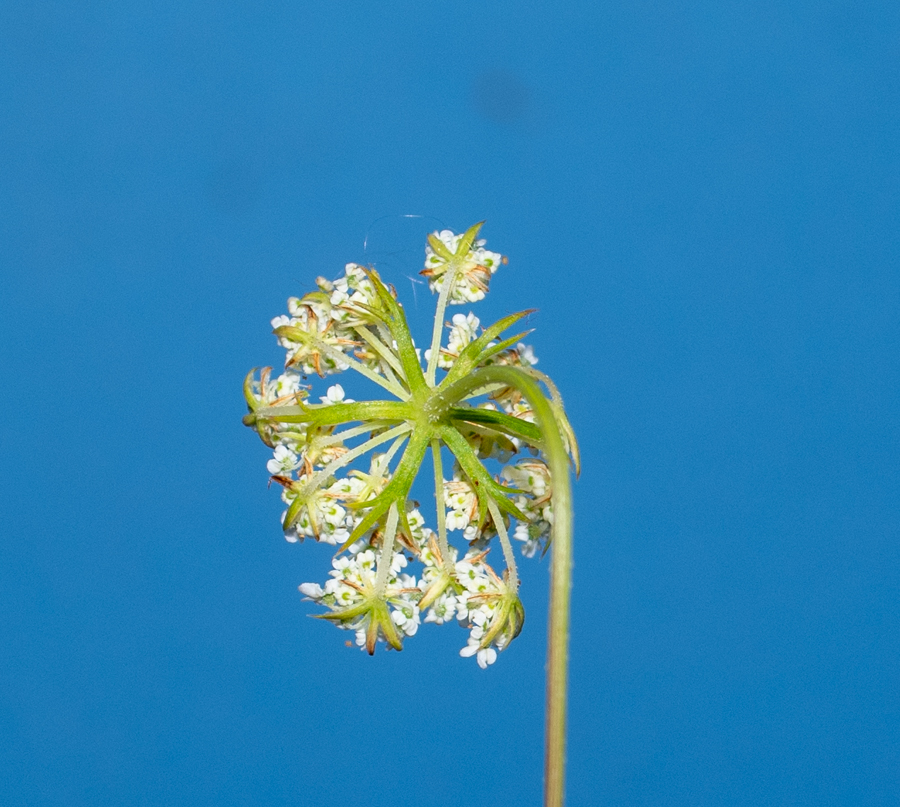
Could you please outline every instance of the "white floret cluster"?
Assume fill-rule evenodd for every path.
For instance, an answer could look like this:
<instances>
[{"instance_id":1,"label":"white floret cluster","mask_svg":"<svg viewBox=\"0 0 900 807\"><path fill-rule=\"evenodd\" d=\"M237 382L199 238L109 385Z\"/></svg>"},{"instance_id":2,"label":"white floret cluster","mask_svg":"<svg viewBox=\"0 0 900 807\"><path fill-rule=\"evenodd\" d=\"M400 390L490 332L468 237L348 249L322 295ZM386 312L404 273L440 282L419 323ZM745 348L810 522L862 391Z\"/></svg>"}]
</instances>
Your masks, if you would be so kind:
<instances>
[{"instance_id":1,"label":"white floret cluster","mask_svg":"<svg viewBox=\"0 0 900 807\"><path fill-rule=\"evenodd\" d=\"M486 296L491 278L503 261L503 255L484 249L485 239L478 239L461 263L461 276L451 292L448 302L452 304L462 304L478 302ZM444 255L437 253L433 238L437 238L449 253L455 253L463 236L447 229L433 234L432 244L426 246L425 270L421 273L427 277L431 290L439 292L442 288L452 262Z\"/></svg>"},{"instance_id":2,"label":"white floret cluster","mask_svg":"<svg viewBox=\"0 0 900 807\"><path fill-rule=\"evenodd\" d=\"M332 562L333 567L324 586L313 583L302 584L298 589L309 599L336 611L350 612L364 604L367 597L374 596L376 580L376 553L369 547L354 554L335 557ZM389 604L391 621L407 637L415 634L420 623L417 600L420 593L414 577L402 571L409 562L402 552L393 553L383 599ZM337 621L340 628L356 631L356 645L364 647L366 643L366 621L364 613L358 617Z\"/></svg>"},{"instance_id":3,"label":"white floret cluster","mask_svg":"<svg viewBox=\"0 0 900 807\"><path fill-rule=\"evenodd\" d=\"M477 337L480 324L480 319L470 312L468 315L454 314L450 326L447 347L441 350L437 362L439 368L449 370L464 348ZM426 354L426 359L430 359L430 349Z\"/></svg>"}]
</instances>

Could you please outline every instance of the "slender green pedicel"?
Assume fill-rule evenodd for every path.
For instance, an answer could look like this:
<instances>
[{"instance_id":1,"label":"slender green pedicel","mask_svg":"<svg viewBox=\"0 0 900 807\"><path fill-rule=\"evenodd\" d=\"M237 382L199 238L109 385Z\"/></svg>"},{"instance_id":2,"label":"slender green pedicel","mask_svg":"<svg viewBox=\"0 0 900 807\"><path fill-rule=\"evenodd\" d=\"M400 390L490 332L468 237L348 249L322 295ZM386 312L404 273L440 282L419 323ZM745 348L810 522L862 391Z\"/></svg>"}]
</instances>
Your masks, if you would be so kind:
<instances>
[{"instance_id":1,"label":"slender green pedicel","mask_svg":"<svg viewBox=\"0 0 900 807\"><path fill-rule=\"evenodd\" d=\"M578 449L558 391L547 376L535 369L534 353L520 341L528 331L504 338L502 334L532 312L515 313L482 330L475 314L456 314L445 324L446 307L477 302L487 294L492 276L507 259L485 249L478 223L459 236L447 230L429 235L423 274L438 297L434 327L423 365L396 294L373 269L348 263L342 277L332 282L318 277L316 291L288 301L289 314L272 320L273 331L287 354L284 372L273 379L270 367L249 374L243 388L250 413L243 419L275 453L266 468L281 488L286 508L281 520L286 539L295 543L308 537L338 547L327 582L300 585L306 598L327 609L319 616L356 634L356 643L372 655L379 641L396 650L425 623L457 622L470 630L462 656L474 656L482 669L490 665L521 631L524 620L514 548L518 542L525 557L552 549L548 676L546 804L562 804L572 520L569 462L578 470ZM391 399L353 401L337 383L313 404L306 379L351 371L382 388ZM436 532L428 527L410 491L429 455L434 488ZM505 568L498 574L486 560L495 542ZM463 538L454 545L449 534L456 532Z\"/></svg>"}]
</instances>

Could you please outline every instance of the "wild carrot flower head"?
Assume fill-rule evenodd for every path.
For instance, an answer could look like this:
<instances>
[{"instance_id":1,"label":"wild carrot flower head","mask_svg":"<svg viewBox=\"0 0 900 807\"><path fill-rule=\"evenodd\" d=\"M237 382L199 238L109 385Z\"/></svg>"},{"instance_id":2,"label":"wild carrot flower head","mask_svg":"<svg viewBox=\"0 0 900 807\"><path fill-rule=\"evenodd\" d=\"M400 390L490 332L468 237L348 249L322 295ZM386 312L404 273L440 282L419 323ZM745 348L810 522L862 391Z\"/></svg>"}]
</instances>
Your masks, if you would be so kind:
<instances>
[{"instance_id":1,"label":"wild carrot flower head","mask_svg":"<svg viewBox=\"0 0 900 807\"><path fill-rule=\"evenodd\" d=\"M249 411L244 420L274 452L266 467L283 498L282 528L288 541L316 540L337 547L327 581L300 585L301 594L326 610L318 616L356 634L356 643L371 654L380 641L397 650L422 622L463 624L470 632L460 655L473 657L484 668L519 634L524 620L513 543L518 540L526 557L547 550L553 519L553 483L546 456L545 429L557 428L577 469L577 447L556 386L536 368L534 352L520 341L527 334L502 335L531 312L513 314L484 329L474 313L456 314L445 324L446 307L483 300L495 271L508 261L478 239L480 223L457 235L447 230L429 235L423 274L438 297L430 348L420 355L395 292L373 269L350 263L336 280L317 279L315 291L288 300L288 313L272 320L273 331L286 353L285 370L275 378L270 367L249 373L243 388ZM352 400L350 385L327 383L312 393L317 379L349 371L370 380L386 393L383 399ZM409 493L429 454L436 506L431 527ZM504 568L499 572L486 560L498 543ZM535 402L545 415L535 417Z\"/></svg>"}]
</instances>

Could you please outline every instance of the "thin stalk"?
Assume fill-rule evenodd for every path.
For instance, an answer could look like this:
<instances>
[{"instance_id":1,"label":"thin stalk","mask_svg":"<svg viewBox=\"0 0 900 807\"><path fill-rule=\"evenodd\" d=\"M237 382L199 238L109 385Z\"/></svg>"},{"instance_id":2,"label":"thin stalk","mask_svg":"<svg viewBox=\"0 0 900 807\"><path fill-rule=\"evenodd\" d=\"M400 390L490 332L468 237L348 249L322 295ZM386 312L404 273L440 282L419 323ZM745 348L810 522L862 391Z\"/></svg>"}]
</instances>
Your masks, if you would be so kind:
<instances>
[{"instance_id":1,"label":"thin stalk","mask_svg":"<svg viewBox=\"0 0 900 807\"><path fill-rule=\"evenodd\" d=\"M568 650L570 611L572 554L572 504L568 457L563 436L550 402L544 397L537 382L523 371L510 367L492 366L477 370L468 377L449 386L442 394L445 401L459 401L470 391L489 383L500 383L518 389L528 400L540 426L552 481L554 518L551 530L551 577L548 643L544 807L563 807L564 792Z\"/></svg>"},{"instance_id":2,"label":"thin stalk","mask_svg":"<svg viewBox=\"0 0 900 807\"><path fill-rule=\"evenodd\" d=\"M374 495L378 494L380 488L384 482L389 471L390 463L407 438L407 434L400 434L384 455L383 464L383 473L376 468L374 473L370 474L364 474L358 471L349 473L356 475L360 478L369 480L369 484Z\"/></svg>"},{"instance_id":3,"label":"thin stalk","mask_svg":"<svg viewBox=\"0 0 900 807\"><path fill-rule=\"evenodd\" d=\"M377 431L381 428L386 428L392 425L388 422L378 422L376 421L355 427L333 434L314 438L313 443L314 447L319 448L334 444L343 442L346 440L364 433Z\"/></svg>"},{"instance_id":4,"label":"thin stalk","mask_svg":"<svg viewBox=\"0 0 900 807\"><path fill-rule=\"evenodd\" d=\"M508 573L508 582L516 592L519 586L519 581L513 548L512 548L503 518L496 504L492 498L488 498L488 507L500 538L503 553Z\"/></svg>"},{"instance_id":5,"label":"thin stalk","mask_svg":"<svg viewBox=\"0 0 900 807\"><path fill-rule=\"evenodd\" d=\"M380 339L381 343L385 345L390 350L394 357L401 365L400 369L398 372L399 378L403 380L398 382L408 388L410 386L406 381L406 376L398 355L394 351L393 347L396 343L391 335L389 330L381 322L377 322L376 325L377 334Z\"/></svg>"},{"instance_id":6,"label":"thin stalk","mask_svg":"<svg viewBox=\"0 0 900 807\"><path fill-rule=\"evenodd\" d=\"M406 434L402 434L394 443L384 455L384 459L385 467L388 468L391 461L402 445L406 438Z\"/></svg>"},{"instance_id":7,"label":"thin stalk","mask_svg":"<svg viewBox=\"0 0 900 807\"><path fill-rule=\"evenodd\" d=\"M503 389L505 385L501 384L490 384L492 385L487 385L483 388L471 391L465 398L467 400L487 395L493 392Z\"/></svg>"},{"instance_id":8,"label":"thin stalk","mask_svg":"<svg viewBox=\"0 0 900 807\"><path fill-rule=\"evenodd\" d=\"M386 345L391 344L392 338L388 329L382 322L379 321L374 323L382 342Z\"/></svg>"},{"instance_id":9,"label":"thin stalk","mask_svg":"<svg viewBox=\"0 0 900 807\"><path fill-rule=\"evenodd\" d=\"M315 490L336 470L348 464L358 457L381 444L389 441L408 432L412 428L407 424L401 424L373 438L350 450L345 454L330 463L311 477L304 489L304 494L308 495Z\"/></svg>"},{"instance_id":10,"label":"thin stalk","mask_svg":"<svg viewBox=\"0 0 900 807\"><path fill-rule=\"evenodd\" d=\"M385 377L390 382L403 386L402 380L397 377L391 367L384 358L380 358L380 365Z\"/></svg>"},{"instance_id":11,"label":"thin stalk","mask_svg":"<svg viewBox=\"0 0 900 807\"><path fill-rule=\"evenodd\" d=\"M450 555L446 529L446 509L444 497L444 483L439 439L432 439L431 446L434 468L436 507L438 530L438 543L442 558L445 571L452 575L453 565Z\"/></svg>"},{"instance_id":12,"label":"thin stalk","mask_svg":"<svg viewBox=\"0 0 900 807\"><path fill-rule=\"evenodd\" d=\"M443 320L450 295L460 270L454 260L446 271L439 295L436 309L430 353L426 373L426 379L429 386L434 386L444 324Z\"/></svg>"},{"instance_id":13,"label":"thin stalk","mask_svg":"<svg viewBox=\"0 0 900 807\"><path fill-rule=\"evenodd\" d=\"M356 328L356 332L369 344L401 378L403 375L402 367L397 357L381 340L365 327L361 326Z\"/></svg>"},{"instance_id":14,"label":"thin stalk","mask_svg":"<svg viewBox=\"0 0 900 807\"><path fill-rule=\"evenodd\" d=\"M389 510L380 554L377 563L377 573L375 585L376 596L380 597L384 595L393 556L393 547L396 534L399 515L396 503L392 503Z\"/></svg>"}]
</instances>

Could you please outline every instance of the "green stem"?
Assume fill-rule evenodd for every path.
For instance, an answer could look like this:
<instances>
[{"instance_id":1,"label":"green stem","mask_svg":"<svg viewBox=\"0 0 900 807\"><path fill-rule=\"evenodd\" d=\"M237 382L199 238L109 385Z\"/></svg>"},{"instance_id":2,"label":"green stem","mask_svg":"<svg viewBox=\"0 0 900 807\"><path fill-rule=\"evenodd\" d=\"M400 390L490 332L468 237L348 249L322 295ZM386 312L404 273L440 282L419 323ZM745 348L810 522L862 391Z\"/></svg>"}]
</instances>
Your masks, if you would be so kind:
<instances>
[{"instance_id":1,"label":"green stem","mask_svg":"<svg viewBox=\"0 0 900 807\"><path fill-rule=\"evenodd\" d=\"M540 426L552 481L554 519L551 529L551 578L548 643L544 807L562 807L564 795L568 646L570 613L572 554L572 507L568 457L561 429L550 403L544 396L537 381L522 371L512 367L492 366L480 369L442 391L445 402L459 401L471 390L489 383L500 383L518 389L528 401Z\"/></svg>"},{"instance_id":2,"label":"green stem","mask_svg":"<svg viewBox=\"0 0 900 807\"><path fill-rule=\"evenodd\" d=\"M378 431L383 428L389 428L393 425L389 422L382 422L374 421L336 433L328 435L314 437L310 443L315 448L321 448L336 444L342 443L354 437L368 432L371 433Z\"/></svg>"}]
</instances>

